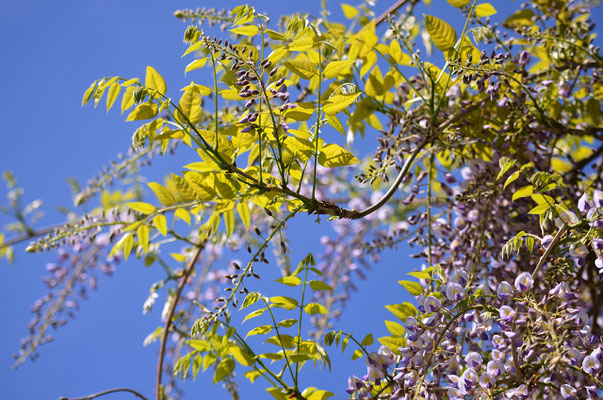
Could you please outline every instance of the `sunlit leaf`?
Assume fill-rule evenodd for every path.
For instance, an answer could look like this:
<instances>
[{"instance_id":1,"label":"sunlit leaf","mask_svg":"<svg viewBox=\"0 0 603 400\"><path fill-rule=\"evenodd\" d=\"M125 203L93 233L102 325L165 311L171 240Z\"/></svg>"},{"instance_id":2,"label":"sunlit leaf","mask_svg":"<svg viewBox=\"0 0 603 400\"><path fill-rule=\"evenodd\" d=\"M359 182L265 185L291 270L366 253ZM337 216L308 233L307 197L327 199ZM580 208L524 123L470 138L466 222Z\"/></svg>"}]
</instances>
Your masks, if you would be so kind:
<instances>
[{"instance_id":1,"label":"sunlit leaf","mask_svg":"<svg viewBox=\"0 0 603 400\"><path fill-rule=\"evenodd\" d=\"M321 148L318 160L321 166L328 167L340 167L355 164L360 162L355 156L344 149L340 146L336 144L330 144Z\"/></svg>"},{"instance_id":2,"label":"sunlit leaf","mask_svg":"<svg viewBox=\"0 0 603 400\"><path fill-rule=\"evenodd\" d=\"M167 221L164 215L160 214L159 214L153 218L153 224L156 229L164 236L167 236Z\"/></svg>"},{"instance_id":3,"label":"sunlit leaf","mask_svg":"<svg viewBox=\"0 0 603 400\"><path fill-rule=\"evenodd\" d=\"M161 203L166 206L170 206L175 205L176 201L170 191L158 183L154 182L148 183L149 188L153 191Z\"/></svg>"},{"instance_id":4,"label":"sunlit leaf","mask_svg":"<svg viewBox=\"0 0 603 400\"><path fill-rule=\"evenodd\" d=\"M216 368L213 379L214 384L221 381L233 372L235 368L235 361L231 358L225 358L220 362Z\"/></svg>"},{"instance_id":5,"label":"sunlit leaf","mask_svg":"<svg viewBox=\"0 0 603 400\"><path fill-rule=\"evenodd\" d=\"M152 119L157 115L158 111L158 106L153 103L142 103L137 106L128 116L125 121L134 121Z\"/></svg>"},{"instance_id":6,"label":"sunlit leaf","mask_svg":"<svg viewBox=\"0 0 603 400\"><path fill-rule=\"evenodd\" d=\"M445 51L453 47L457 40L457 35L453 28L446 22L438 18L429 15L425 15L425 26L435 46L441 51Z\"/></svg>"},{"instance_id":7,"label":"sunlit leaf","mask_svg":"<svg viewBox=\"0 0 603 400\"><path fill-rule=\"evenodd\" d=\"M149 88L153 89L162 94L166 94L167 88L166 84L162 76L151 66L147 66L146 73L145 82L145 86Z\"/></svg>"},{"instance_id":8,"label":"sunlit leaf","mask_svg":"<svg viewBox=\"0 0 603 400\"><path fill-rule=\"evenodd\" d=\"M344 75L350 73L352 65L354 64L354 60L344 60L342 61L333 61L328 64L323 71L323 75L328 79L333 78L339 75Z\"/></svg>"},{"instance_id":9,"label":"sunlit leaf","mask_svg":"<svg viewBox=\"0 0 603 400\"><path fill-rule=\"evenodd\" d=\"M126 206L136 211L146 215L155 212L156 208L152 205L144 202L128 202L130 203L126 203Z\"/></svg>"},{"instance_id":10,"label":"sunlit leaf","mask_svg":"<svg viewBox=\"0 0 603 400\"><path fill-rule=\"evenodd\" d=\"M483 4L478 4L475 8L475 13L477 17L487 17L493 15L497 13L496 9L489 3L481 3Z\"/></svg>"},{"instance_id":11,"label":"sunlit leaf","mask_svg":"<svg viewBox=\"0 0 603 400\"><path fill-rule=\"evenodd\" d=\"M121 89L121 85L117 82L114 82L109 88L106 100L106 105L107 111L109 111L115 102L119 95Z\"/></svg>"},{"instance_id":12,"label":"sunlit leaf","mask_svg":"<svg viewBox=\"0 0 603 400\"><path fill-rule=\"evenodd\" d=\"M246 26L241 26L230 29L229 31L236 34L251 37L255 36L259 31L258 27L254 25L244 25Z\"/></svg>"}]
</instances>

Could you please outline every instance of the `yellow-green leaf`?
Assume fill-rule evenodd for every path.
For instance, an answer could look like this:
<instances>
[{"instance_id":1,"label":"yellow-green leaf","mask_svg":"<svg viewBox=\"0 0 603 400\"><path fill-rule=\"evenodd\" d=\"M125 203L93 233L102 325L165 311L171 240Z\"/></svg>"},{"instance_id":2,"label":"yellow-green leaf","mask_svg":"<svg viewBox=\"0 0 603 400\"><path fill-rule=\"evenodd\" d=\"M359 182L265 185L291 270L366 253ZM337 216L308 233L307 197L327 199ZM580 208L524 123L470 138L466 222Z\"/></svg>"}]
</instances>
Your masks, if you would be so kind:
<instances>
[{"instance_id":1,"label":"yellow-green leaf","mask_svg":"<svg viewBox=\"0 0 603 400\"><path fill-rule=\"evenodd\" d=\"M152 205L144 202L128 202L130 203L126 203L126 206L136 211L146 215L155 212L156 208Z\"/></svg>"},{"instance_id":2,"label":"yellow-green leaf","mask_svg":"<svg viewBox=\"0 0 603 400\"><path fill-rule=\"evenodd\" d=\"M325 290L332 291L333 289L331 286L324 282L315 280L311 280L309 283L311 288L314 290Z\"/></svg>"},{"instance_id":3,"label":"yellow-green leaf","mask_svg":"<svg viewBox=\"0 0 603 400\"><path fill-rule=\"evenodd\" d=\"M148 250L149 242L149 229L147 225L143 224L141 224L137 229L136 234L137 232L138 241L141 247L146 251Z\"/></svg>"},{"instance_id":4,"label":"yellow-green leaf","mask_svg":"<svg viewBox=\"0 0 603 400\"><path fill-rule=\"evenodd\" d=\"M248 228L249 230L250 224L251 216L249 207L247 203L243 202L239 202L236 207L236 208L241 219L247 230Z\"/></svg>"},{"instance_id":5,"label":"yellow-green leaf","mask_svg":"<svg viewBox=\"0 0 603 400\"><path fill-rule=\"evenodd\" d=\"M134 93L135 88L134 86L130 86L128 87L127 87L122 98L121 107L121 113L123 114L124 111L132 107L134 104L133 91Z\"/></svg>"},{"instance_id":6,"label":"yellow-green leaf","mask_svg":"<svg viewBox=\"0 0 603 400\"><path fill-rule=\"evenodd\" d=\"M322 305L318 303L309 303L304 307L304 311L308 314L328 314L328 310Z\"/></svg>"},{"instance_id":7,"label":"yellow-green leaf","mask_svg":"<svg viewBox=\"0 0 603 400\"><path fill-rule=\"evenodd\" d=\"M167 236L167 221L164 215L163 214L159 214L153 218L153 224L156 229L164 236Z\"/></svg>"},{"instance_id":8,"label":"yellow-green leaf","mask_svg":"<svg viewBox=\"0 0 603 400\"><path fill-rule=\"evenodd\" d=\"M269 333L272 329L272 325L262 325L255 328L254 328L247 333L246 337L257 335L265 334Z\"/></svg>"},{"instance_id":9,"label":"yellow-green leaf","mask_svg":"<svg viewBox=\"0 0 603 400\"><path fill-rule=\"evenodd\" d=\"M235 363L234 359L230 358L225 358L220 362L216 368L213 379L214 384L221 381L225 378L232 373L235 368Z\"/></svg>"},{"instance_id":10,"label":"yellow-green leaf","mask_svg":"<svg viewBox=\"0 0 603 400\"><path fill-rule=\"evenodd\" d=\"M241 26L228 30L231 32L240 35L251 37L255 36L259 31L258 27L254 25L244 25L246 26Z\"/></svg>"},{"instance_id":11,"label":"yellow-green leaf","mask_svg":"<svg viewBox=\"0 0 603 400\"><path fill-rule=\"evenodd\" d=\"M302 282L300 278L296 276L286 276L276 280L276 282L278 282L288 286L294 287L298 286Z\"/></svg>"},{"instance_id":12,"label":"yellow-green leaf","mask_svg":"<svg viewBox=\"0 0 603 400\"><path fill-rule=\"evenodd\" d=\"M298 306L298 302L294 299L286 296L274 296L269 299L273 303L273 307L278 307L283 308L288 310L292 310Z\"/></svg>"},{"instance_id":13,"label":"yellow-green leaf","mask_svg":"<svg viewBox=\"0 0 603 400\"><path fill-rule=\"evenodd\" d=\"M329 144L321 148L318 161L322 166L327 167L338 167L350 165L355 164L360 162L355 156L344 149L340 146L336 144Z\"/></svg>"},{"instance_id":14,"label":"yellow-green leaf","mask_svg":"<svg viewBox=\"0 0 603 400\"><path fill-rule=\"evenodd\" d=\"M343 75L348 74L351 70L352 65L354 64L354 60L345 60L341 61L333 61L328 64L323 71L323 75L328 79L333 78L339 75Z\"/></svg>"},{"instance_id":15,"label":"yellow-green leaf","mask_svg":"<svg viewBox=\"0 0 603 400\"><path fill-rule=\"evenodd\" d=\"M201 95L198 88L195 86L189 86L183 94L179 102L179 108L180 112L176 112L176 119L185 124L189 122L194 125L198 124L202 120L203 112L201 106Z\"/></svg>"},{"instance_id":16,"label":"yellow-green leaf","mask_svg":"<svg viewBox=\"0 0 603 400\"><path fill-rule=\"evenodd\" d=\"M522 171L517 171L508 177L504 184L503 189L506 189L507 186L518 178L521 172Z\"/></svg>"},{"instance_id":17,"label":"yellow-green leaf","mask_svg":"<svg viewBox=\"0 0 603 400\"><path fill-rule=\"evenodd\" d=\"M344 16L348 19L352 19L356 17L360 11L355 7L345 3L342 3L341 6L342 12L343 10Z\"/></svg>"},{"instance_id":18,"label":"yellow-green leaf","mask_svg":"<svg viewBox=\"0 0 603 400\"><path fill-rule=\"evenodd\" d=\"M470 3L471 0L447 0L449 4L450 4L454 7L459 8L461 8L465 6Z\"/></svg>"},{"instance_id":19,"label":"yellow-green leaf","mask_svg":"<svg viewBox=\"0 0 603 400\"><path fill-rule=\"evenodd\" d=\"M416 296L417 296L423 293L424 289L423 288L419 283L412 281L405 280L398 281L398 283L404 287L411 295Z\"/></svg>"},{"instance_id":20,"label":"yellow-green leaf","mask_svg":"<svg viewBox=\"0 0 603 400\"><path fill-rule=\"evenodd\" d=\"M236 345L232 345L229 349L231 355L241 364L245 366L251 366L253 363L254 358L253 354L247 351Z\"/></svg>"},{"instance_id":21,"label":"yellow-green leaf","mask_svg":"<svg viewBox=\"0 0 603 400\"><path fill-rule=\"evenodd\" d=\"M360 93L354 93L352 94L341 94L335 95L329 98L325 103L322 108L323 112L329 115L334 115L345 109L355 101L360 95Z\"/></svg>"},{"instance_id":22,"label":"yellow-green leaf","mask_svg":"<svg viewBox=\"0 0 603 400\"><path fill-rule=\"evenodd\" d=\"M523 187L519 189L514 193L512 197L512 201L514 201L517 199L530 196L533 192L533 187L532 185L528 185Z\"/></svg>"},{"instance_id":23,"label":"yellow-green leaf","mask_svg":"<svg viewBox=\"0 0 603 400\"><path fill-rule=\"evenodd\" d=\"M228 210L223 213L224 221L226 229L227 235L227 237L231 237L235 227L235 215L233 210Z\"/></svg>"},{"instance_id":24,"label":"yellow-green leaf","mask_svg":"<svg viewBox=\"0 0 603 400\"><path fill-rule=\"evenodd\" d=\"M158 111L158 106L153 103L142 103L137 106L128 116L125 121L134 121L152 119L157 115Z\"/></svg>"},{"instance_id":25,"label":"yellow-green leaf","mask_svg":"<svg viewBox=\"0 0 603 400\"><path fill-rule=\"evenodd\" d=\"M165 94L167 90L166 84L162 76L151 66L147 66L146 73L145 82L145 86L149 88L153 89L162 94Z\"/></svg>"},{"instance_id":26,"label":"yellow-green leaf","mask_svg":"<svg viewBox=\"0 0 603 400\"><path fill-rule=\"evenodd\" d=\"M261 315L266 311L266 308L261 308L250 313L243 319L242 323L243 323L247 320Z\"/></svg>"},{"instance_id":27,"label":"yellow-green leaf","mask_svg":"<svg viewBox=\"0 0 603 400\"><path fill-rule=\"evenodd\" d=\"M408 316L412 316L416 315L418 311L414 305L408 302L405 302L401 304L397 304L387 305L384 307L391 312L403 322L405 321Z\"/></svg>"},{"instance_id":28,"label":"yellow-green leaf","mask_svg":"<svg viewBox=\"0 0 603 400\"><path fill-rule=\"evenodd\" d=\"M453 48L457 40L457 35L453 28L446 22L438 18L428 15L424 15L425 22L425 26L434 44L439 50L444 51Z\"/></svg>"},{"instance_id":29,"label":"yellow-green leaf","mask_svg":"<svg viewBox=\"0 0 603 400\"><path fill-rule=\"evenodd\" d=\"M114 82L110 87L107 95L106 102L107 111L109 111L118 97L121 89L121 85L117 82Z\"/></svg>"},{"instance_id":30,"label":"yellow-green leaf","mask_svg":"<svg viewBox=\"0 0 603 400\"><path fill-rule=\"evenodd\" d=\"M331 126L336 130L344 135L346 135L345 129L339 120L335 115L330 115L326 114L325 116L326 116L327 123Z\"/></svg>"},{"instance_id":31,"label":"yellow-green leaf","mask_svg":"<svg viewBox=\"0 0 603 400\"><path fill-rule=\"evenodd\" d=\"M181 208L177 208L175 212L175 218L178 218L182 220L188 224L189 226L191 222L191 217L189 212L186 210Z\"/></svg>"},{"instance_id":32,"label":"yellow-green leaf","mask_svg":"<svg viewBox=\"0 0 603 400\"><path fill-rule=\"evenodd\" d=\"M314 40L312 36L308 34L302 37L296 39L288 45L288 50L291 51L305 51L309 50L313 47L314 43Z\"/></svg>"},{"instance_id":33,"label":"yellow-green leaf","mask_svg":"<svg viewBox=\"0 0 603 400\"><path fill-rule=\"evenodd\" d=\"M400 324L396 322L387 320L383 322L385 322L386 327L391 334L393 336L397 337L401 337L404 335L405 331L404 327Z\"/></svg>"},{"instance_id":34,"label":"yellow-green leaf","mask_svg":"<svg viewBox=\"0 0 603 400\"><path fill-rule=\"evenodd\" d=\"M496 9L489 3L481 3L483 4L478 4L475 8L475 13L477 17L487 17L493 15L497 13Z\"/></svg>"},{"instance_id":35,"label":"yellow-green leaf","mask_svg":"<svg viewBox=\"0 0 603 400\"><path fill-rule=\"evenodd\" d=\"M97 82L94 82L85 92L82 99L82 106L86 105L89 101L93 94L97 86Z\"/></svg>"},{"instance_id":36,"label":"yellow-green leaf","mask_svg":"<svg viewBox=\"0 0 603 400\"><path fill-rule=\"evenodd\" d=\"M153 191L161 203L166 206L170 206L175 205L176 201L171 193L168 189L159 184L155 182L148 183L149 188Z\"/></svg>"},{"instance_id":37,"label":"yellow-green leaf","mask_svg":"<svg viewBox=\"0 0 603 400\"><path fill-rule=\"evenodd\" d=\"M207 62L207 57L205 57L195 60L187 65L185 69L185 74L193 70L201 68L205 66Z\"/></svg>"}]
</instances>

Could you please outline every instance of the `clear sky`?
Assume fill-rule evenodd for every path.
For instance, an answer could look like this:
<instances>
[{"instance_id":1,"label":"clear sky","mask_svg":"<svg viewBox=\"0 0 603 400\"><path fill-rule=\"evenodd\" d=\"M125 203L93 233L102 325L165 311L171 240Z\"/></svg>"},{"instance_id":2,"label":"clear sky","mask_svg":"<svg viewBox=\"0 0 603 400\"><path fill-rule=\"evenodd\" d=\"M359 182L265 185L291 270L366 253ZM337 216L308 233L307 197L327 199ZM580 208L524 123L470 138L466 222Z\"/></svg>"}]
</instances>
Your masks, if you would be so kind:
<instances>
[{"instance_id":1,"label":"clear sky","mask_svg":"<svg viewBox=\"0 0 603 400\"><path fill-rule=\"evenodd\" d=\"M108 114L103 109L81 108L82 93L92 81L103 76L143 77L146 65L152 65L165 77L173 91L189 82L182 72L190 59L179 58L185 48L182 39L186 25L172 16L175 9L205 6L234 7L240 2L229 0L216 2L128 0L124 1L7 1L0 15L0 34L2 45L0 113L3 124L0 151L0 170L11 169L25 189L25 200L44 199L46 216L40 227L61 220L56 207L71 204L71 195L65 177L73 176L82 183L97 174L103 166L119 152L127 150L134 124L126 123L116 108ZM152 398L158 346L142 347L143 338L159 324L158 314L142 317L142 305L151 284L163 276L159 270L146 270L138 263L121 264L113 277L100 279L100 291L81 304L77 317L57 332L55 342L40 348L40 358L34 363L29 361L13 372L11 354L19 349L19 339L26 335L26 326L32 315L29 310L33 302L46 292L41 280L45 263L54 260L54 254L32 255L22 253L23 247L17 247L17 262L11 266L0 261L0 398L15 400L55 399L61 396L76 397L118 386L131 387ZM358 295L349 305L351 311L343 316L342 327L364 333L372 330L376 337L386 335L383 319L392 319L382 305L410 300L396 282L416 266L416 261L400 256L404 249L394 256L390 254L361 287ZM337 392L342 399L347 376L365 373L364 360L349 364L349 352L341 359L334 350L334 374L315 374L316 381L304 382ZM299 11L317 12L320 0L294 1L262 1L250 3L274 19L283 14ZM212 389L209 378L199 376L195 385L186 384L187 398L228 398L220 387ZM266 393L246 385L242 398L268 398ZM454 11L442 0L434 0L430 13L447 19L439 8L445 5L447 11ZM310 222L302 220L292 231L299 236ZM338 1L329 1L335 17L341 19ZM383 1L376 6L377 14L387 8L391 3ZM116 394L111 399L133 399L132 395ZM3 185L0 189L0 202L6 203ZM301 256L304 248L293 249Z\"/></svg>"}]
</instances>

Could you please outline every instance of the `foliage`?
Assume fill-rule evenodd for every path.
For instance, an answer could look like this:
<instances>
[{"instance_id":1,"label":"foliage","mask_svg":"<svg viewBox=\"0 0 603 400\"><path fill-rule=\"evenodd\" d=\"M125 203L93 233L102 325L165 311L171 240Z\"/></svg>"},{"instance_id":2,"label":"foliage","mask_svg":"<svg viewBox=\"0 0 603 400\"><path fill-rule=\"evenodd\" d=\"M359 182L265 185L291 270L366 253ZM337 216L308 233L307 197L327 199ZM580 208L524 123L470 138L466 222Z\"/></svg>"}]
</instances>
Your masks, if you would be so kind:
<instances>
[{"instance_id":1,"label":"foliage","mask_svg":"<svg viewBox=\"0 0 603 400\"><path fill-rule=\"evenodd\" d=\"M352 347L351 359L366 358L367 375L349 379L347 392L352 399L595 398L602 394L603 213L600 57L587 2L531 2L497 24L494 5L461 0L448 0L447 10L465 17L461 32L439 16L416 17L414 1L396 18L392 11L375 20L369 5L341 5L348 25L328 20L326 10L317 18L301 15L283 17L277 25L248 5L228 11L182 10L175 15L195 23L186 29L184 55L192 59L184 70L209 86L192 82L177 95L159 72L149 65L143 80L109 76L96 81L84 92L83 105L105 103L107 111L118 104L127 121L142 121L132 136L132 150L85 188L74 187L74 206L83 206L100 193L100 206L49 229L37 230L28 215L40 207L39 201L22 208L17 181L8 173L9 206L3 210L16 218L0 238L0 257L14 258L13 245L33 238L26 251L57 250L58 262L49 266L48 293L34 305L35 316L16 363L37 357L37 347L49 340L48 327L63 324L87 286L80 281L97 269L110 274L117 262L135 257L165 270L166 278L152 286L144 309L151 310L160 290L167 293L164 321L144 342L160 341L156 399L179 397L175 381L208 372L238 399L235 370L253 383L262 378L274 399L327 399L335 394L302 383L299 371L305 364L330 369L329 347ZM396 320L384 322L390 335L378 338L379 350L371 333L361 339L336 328L337 317L354 291L356 274L365 275L383 251L405 241L418 248L425 267L399 282L417 301L385 305ZM143 191L134 183L129 191L110 191L110 182L135 176L147 157L176 151L193 152L198 159ZM323 249L309 253L298 265L290 259L286 229L302 211L327 220L336 233L322 239ZM265 296L255 283L257 263L270 263L269 248L283 276L277 280L281 295ZM363 160L348 145L369 134L378 136L375 151ZM247 249L246 262L232 261L227 269L220 269L223 253ZM201 24L221 24L226 40L206 35ZM428 54L436 48L434 56L421 57L417 40L422 37ZM231 314L238 309L245 313L243 324L233 323ZM166 385L161 376L167 367L172 376ZM253 336L267 338L257 346Z\"/></svg>"}]
</instances>

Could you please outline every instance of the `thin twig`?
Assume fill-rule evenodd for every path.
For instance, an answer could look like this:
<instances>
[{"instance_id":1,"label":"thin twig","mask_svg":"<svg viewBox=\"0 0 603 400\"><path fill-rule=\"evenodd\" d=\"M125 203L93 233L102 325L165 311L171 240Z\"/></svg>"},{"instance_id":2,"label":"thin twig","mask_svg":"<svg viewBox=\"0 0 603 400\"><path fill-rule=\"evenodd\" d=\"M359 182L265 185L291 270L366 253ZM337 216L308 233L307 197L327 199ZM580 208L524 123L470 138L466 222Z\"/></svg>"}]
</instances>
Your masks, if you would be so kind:
<instances>
[{"instance_id":1,"label":"thin twig","mask_svg":"<svg viewBox=\"0 0 603 400\"><path fill-rule=\"evenodd\" d=\"M149 400L144 396L133 389L125 388L115 388L88 395L83 397L73 398L62 397L58 400L91 400L95 398L114 393L119 392L128 392L133 394L137 397L144 400Z\"/></svg>"},{"instance_id":2,"label":"thin twig","mask_svg":"<svg viewBox=\"0 0 603 400\"><path fill-rule=\"evenodd\" d=\"M537 265L532 273L532 278L535 278L538 273L544 264L545 261L561 237L567 230L567 226L564 224L559 230L546 250L539 260Z\"/></svg>"},{"instance_id":3,"label":"thin twig","mask_svg":"<svg viewBox=\"0 0 603 400\"><path fill-rule=\"evenodd\" d=\"M183 289L194 268L194 266L204 247L204 243L198 244L198 246L193 256L190 260L184 272L176 292L172 299L165 323L162 335L157 369L156 392L156 400L161 400L162 385L161 387L163 366L166 344L173 315L174 315L177 304Z\"/></svg>"},{"instance_id":4,"label":"thin twig","mask_svg":"<svg viewBox=\"0 0 603 400\"><path fill-rule=\"evenodd\" d=\"M410 1L408 0L399 0L389 8L378 17L375 22L377 26L381 24L386 18L397 10L408 2Z\"/></svg>"}]
</instances>

